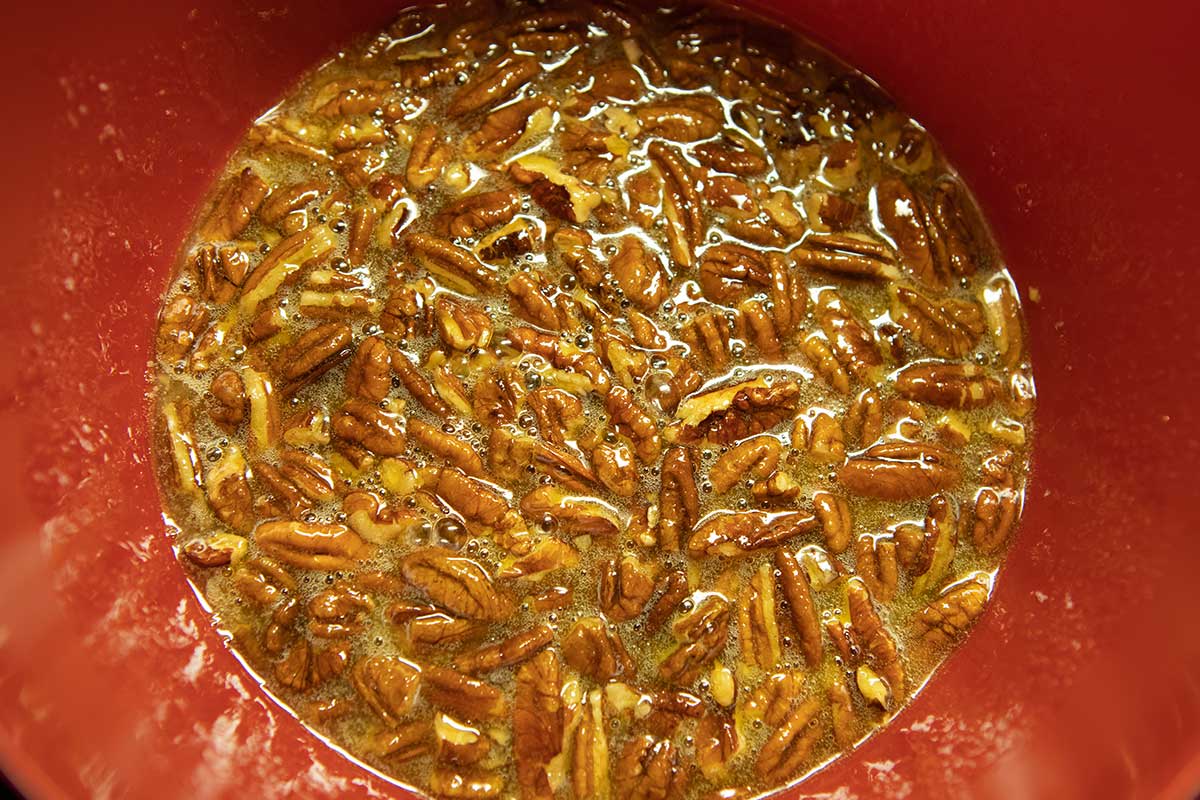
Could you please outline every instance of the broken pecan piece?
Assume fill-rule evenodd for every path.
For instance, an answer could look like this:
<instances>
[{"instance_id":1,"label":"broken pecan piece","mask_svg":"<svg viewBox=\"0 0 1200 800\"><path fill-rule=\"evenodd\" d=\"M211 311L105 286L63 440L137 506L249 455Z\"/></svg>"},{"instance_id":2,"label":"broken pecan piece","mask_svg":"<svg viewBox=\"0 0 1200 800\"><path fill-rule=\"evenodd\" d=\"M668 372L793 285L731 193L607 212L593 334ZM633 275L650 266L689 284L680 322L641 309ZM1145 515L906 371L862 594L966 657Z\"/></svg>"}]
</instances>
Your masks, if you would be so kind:
<instances>
[{"instance_id":1,"label":"broken pecan piece","mask_svg":"<svg viewBox=\"0 0 1200 800\"><path fill-rule=\"evenodd\" d=\"M535 656L539 651L553 641L555 633L547 626L543 624L506 638L497 643L457 655L453 661L454 668L469 675L486 672L520 663Z\"/></svg>"},{"instance_id":2,"label":"broken pecan piece","mask_svg":"<svg viewBox=\"0 0 1200 800\"><path fill-rule=\"evenodd\" d=\"M684 424L679 440L686 442L706 440L719 444L730 444L754 434L766 432L791 416L799 402L800 388L796 382L789 380L777 380L771 385L761 378L689 397L679 404L675 414Z\"/></svg>"},{"instance_id":3,"label":"broken pecan piece","mask_svg":"<svg viewBox=\"0 0 1200 800\"><path fill-rule=\"evenodd\" d=\"M673 629L679 644L659 666L658 675L664 680L679 686L688 686L695 682L703 671L723 650L727 641L731 609L728 602L719 595L709 594L689 612L676 622Z\"/></svg>"}]
</instances>

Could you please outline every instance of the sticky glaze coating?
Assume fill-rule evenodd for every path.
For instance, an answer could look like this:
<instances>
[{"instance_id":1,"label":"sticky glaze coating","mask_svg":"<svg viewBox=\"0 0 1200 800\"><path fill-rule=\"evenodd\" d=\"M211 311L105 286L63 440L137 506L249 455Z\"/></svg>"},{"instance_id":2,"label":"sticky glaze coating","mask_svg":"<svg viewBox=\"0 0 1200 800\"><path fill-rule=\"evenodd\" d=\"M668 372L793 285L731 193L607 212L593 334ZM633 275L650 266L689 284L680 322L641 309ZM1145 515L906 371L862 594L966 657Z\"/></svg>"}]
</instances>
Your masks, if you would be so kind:
<instances>
[{"instance_id":1,"label":"sticky glaze coating","mask_svg":"<svg viewBox=\"0 0 1200 800\"><path fill-rule=\"evenodd\" d=\"M156 394L159 474L181 561L244 661L306 722L373 768L437 797L750 797L800 779L896 715L982 612L1023 505L1034 395L1017 292L969 194L928 135L867 79L801 39L741 13L695 5L643 13L617 4L415 7L384 31L320 67L250 129L191 234L160 314Z\"/></svg>"}]
</instances>

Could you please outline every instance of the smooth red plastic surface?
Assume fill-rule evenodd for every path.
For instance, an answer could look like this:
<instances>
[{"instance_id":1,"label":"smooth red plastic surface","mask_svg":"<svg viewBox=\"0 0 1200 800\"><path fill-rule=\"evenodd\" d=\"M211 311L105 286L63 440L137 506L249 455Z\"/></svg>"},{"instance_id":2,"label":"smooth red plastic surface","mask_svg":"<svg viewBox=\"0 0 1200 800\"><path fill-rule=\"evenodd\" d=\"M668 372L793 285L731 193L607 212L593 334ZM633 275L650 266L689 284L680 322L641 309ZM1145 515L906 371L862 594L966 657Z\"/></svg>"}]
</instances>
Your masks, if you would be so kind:
<instances>
[{"instance_id":1,"label":"smooth red plastic surface","mask_svg":"<svg viewBox=\"0 0 1200 800\"><path fill-rule=\"evenodd\" d=\"M898 4L883 1L810 0L775 8L878 80L933 131L979 196L1021 287L1040 289L1040 302L1026 303L1040 402L1035 472L1024 523L989 612L931 685L881 734L788 797L1184 798L1200 786L1200 671L1197 386L1198 173L1194 159L1200 73L1194 4L1029 2ZM218 640L170 556L147 458L146 375L157 299L195 205L245 126L301 72L350 36L387 22L393 4L216 0L202 4L21 4L7 9L0 36L4 96L0 342L0 474L4 511L0 549L0 765L33 798L399 797L400 791L329 750L260 692Z\"/></svg>"}]
</instances>

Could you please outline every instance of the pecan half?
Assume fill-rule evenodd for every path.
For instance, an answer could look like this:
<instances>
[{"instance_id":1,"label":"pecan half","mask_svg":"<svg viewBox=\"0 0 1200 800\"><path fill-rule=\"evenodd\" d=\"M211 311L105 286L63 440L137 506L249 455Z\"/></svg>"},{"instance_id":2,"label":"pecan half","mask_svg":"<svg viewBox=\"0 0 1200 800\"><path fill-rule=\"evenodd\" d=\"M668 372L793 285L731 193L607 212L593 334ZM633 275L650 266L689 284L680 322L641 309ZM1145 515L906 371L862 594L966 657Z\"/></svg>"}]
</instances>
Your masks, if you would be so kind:
<instances>
[{"instance_id":1,"label":"pecan half","mask_svg":"<svg viewBox=\"0 0 1200 800\"><path fill-rule=\"evenodd\" d=\"M533 657L554 640L554 632L547 626L543 624L506 638L497 643L457 655L452 663L454 668L469 675L486 672L520 663Z\"/></svg>"},{"instance_id":2,"label":"pecan half","mask_svg":"<svg viewBox=\"0 0 1200 800\"><path fill-rule=\"evenodd\" d=\"M623 442L614 444L602 443L592 450L591 459L597 478L608 490L621 497L633 497L638 491L638 474L632 451Z\"/></svg>"},{"instance_id":3,"label":"pecan half","mask_svg":"<svg viewBox=\"0 0 1200 800\"><path fill-rule=\"evenodd\" d=\"M925 534L917 564L925 569L914 580L912 592L916 595L922 595L938 586L948 571L955 553L958 539L959 517L956 501L944 494L939 494L931 498L924 522Z\"/></svg>"},{"instance_id":4,"label":"pecan half","mask_svg":"<svg viewBox=\"0 0 1200 800\"><path fill-rule=\"evenodd\" d=\"M813 746L825 733L820 726L810 725L821 709L821 703L814 697L809 697L790 711L763 745L755 764L755 771L762 779L775 783L782 782L796 774L808 758Z\"/></svg>"},{"instance_id":5,"label":"pecan half","mask_svg":"<svg viewBox=\"0 0 1200 800\"><path fill-rule=\"evenodd\" d=\"M912 287L896 286L893 292L892 315L896 322L905 329L919 342L936 355L947 358L961 358L973 350L986 329L984 314L975 302L946 297L930 298Z\"/></svg>"},{"instance_id":6,"label":"pecan half","mask_svg":"<svg viewBox=\"0 0 1200 800\"><path fill-rule=\"evenodd\" d=\"M894 638L884 626L875 609L869 590L860 578L852 578L846 584L849 612L854 633L865 648L875 666L886 681L892 697L900 702L905 696L905 674Z\"/></svg>"},{"instance_id":7,"label":"pecan half","mask_svg":"<svg viewBox=\"0 0 1200 800\"><path fill-rule=\"evenodd\" d=\"M453 151L436 125L424 125L414 139L405 170L405 178L409 187L417 190L426 188L437 180L452 157Z\"/></svg>"},{"instance_id":8,"label":"pecan half","mask_svg":"<svg viewBox=\"0 0 1200 800\"><path fill-rule=\"evenodd\" d=\"M215 198L209 214L198 230L200 237L211 241L233 239L245 229L254 213L262 204L268 193L269 187L250 167L246 167L235 176L229 179Z\"/></svg>"},{"instance_id":9,"label":"pecan half","mask_svg":"<svg viewBox=\"0 0 1200 800\"><path fill-rule=\"evenodd\" d=\"M897 391L905 398L934 405L959 409L972 409L984 407L994 402L1001 392L1000 384L976 364L939 361L924 361L908 365L895 374L895 384Z\"/></svg>"},{"instance_id":10,"label":"pecan half","mask_svg":"<svg viewBox=\"0 0 1200 800\"><path fill-rule=\"evenodd\" d=\"M451 97L445 113L452 118L462 116L486 107L493 106L510 97L539 73L540 67L536 59L528 56L504 54L481 67L477 73Z\"/></svg>"},{"instance_id":11,"label":"pecan half","mask_svg":"<svg viewBox=\"0 0 1200 800\"><path fill-rule=\"evenodd\" d=\"M834 354L827 339L820 333L813 333L805 337L801 345L801 351L813 366L818 375L831 387L844 394L850 391L850 376Z\"/></svg>"},{"instance_id":12,"label":"pecan half","mask_svg":"<svg viewBox=\"0 0 1200 800\"><path fill-rule=\"evenodd\" d=\"M609 267L625 297L637 307L648 312L656 310L666 298L669 288L669 279L657 254L649 251L638 237L628 235L622 239L619 251L612 261Z\"/></svg>"},{"instance_id":13,"label":"pecan half","mask_svg":"<svg viewBox=\"0 0 1200 800\"><path fill-rule=\"evenodd\" d=\"M207 245L198 249L193 262L197 274L198 286L201 296L212 302L219 304L226 304L235 297L249 274L249 257L244 251L233 246L219 248L214 245Z\"/></svg>"},{"instance_id":14,"label":"pecan half","mask_svg":"<svg viewBox=\"0 0 1200 800\"><path fill-rule=\"evenodd\" d=\"M353 569L359 560L370 555L371 548L349 527L339 524L311 523L286 520L261 523L254 532L254 539L265 553L287 564L301 568L330 571Z\"/></svg>"},{"instance_id":15,"label":"pecan half","mask_svg":"<svg viewBox=\"0 0 1200 800\"><path fill-rule=\"evenodd\" d=\"M377 403L386 397L391 387L391 354L387 345L380 337L369 337L362 341L347 367L345 379L345 386L347 394L369 402Z\"/></svg>"},{"instance_id":16,"label":"pecan half","mask_svg":"<svg viewBox=\"0 0 1200 800\"><path fill-rule=\"evenodd\" d=\"M680 143L692 142L710 138L720 132L724 122L724 111L714 98L703 95L680 95L667 100L640 106L636 109L635 114L645 133Z\"/></svg>"},{"instance_id":17,"label":"pecan half","mask_svg":"<svg viewBox=\"0 0 1200 800\"><path fill-rule=\"evenodd\" d=\"M850 442L857 442L864 446L874 443L881 437L883 430L883 402L877 388L871 387L858 394L846 414L844 428Z\"/></svg>"},{"instance_id":18,"label":"pecan half","mask_svg":"<svg viewBox=\"0 0 1200 800\"><path fill-rule=\"evenodd\" d=\"M688 542L688 554L695 558L717 556L734 557L777 546L795 537L815 530L818 525L817 518L797 512L772 513L757 511L719 511L711 515L697 527Z\"/></svg>"},{"instance_id":19,"label":"pecan half","mask_svg":"<svg viewBox=\"0 0 1200 800\"><path fill-rule=\"evenodd\" d=\"M676 415L684 424L680 439L685 442L705 440L720 444L730 444L754 434L766 432L791 416L799 402L800 388L796 382L789 380L779 380L770 385L762 378L692 396L682 401L676 411Z\"/></svg>"},{"instance_id":20,"label":"pecan half","mask_svg":"<svg viewBox=\"0 0 1200 800\"><path fill-rule=\"evenodd\" d=\"M680 686L687 686L695 682L706 668L723 650L727 641L731 609L728 602L718 595L710 594L703 599L687 614L676 622L673 629L679 644L659 666L658 675L665 681Z\"/></svg>"},{"instance_id":21,"label":"pecan half","mask_svg":"<svg viewBox=\"0 0 1200 800\"><path fill-rule=\"evenodd\" d=\"M579 721L573 736L571 786L575 797L581 800L607 800L611 795L609 776L609 757L602 691L594 690L587 694L581 705Z\"/></svg>"},{"instance_id":22,"label":"pecan half","mask_svg":"<svg viewBox=\"0 0 1200 800\"><path fill-rule=\"evenodd\" d=\"M416 418L410 418L407 423L408 427L407 431L411 439L430 453L443 459L453 466L474 477L485 477L485 471L482 459L469 442L438 427Z\"/></svg>"},{"instance_id":23,"label":"pecan half","mask_svg":"<svg viewBox=\"0 0 1200 800\"><path fill-rule=\"evenodd\" d=\"M422 693L433 705L469 719L501 719L507 712L508 706L503 693L498 688L451 669L424 663L421 667L422 679Z\"/></svg>"},{"instance_id":24,"label":"pecan half","mask_svg":"<svg viewBox=\"0 0 1200 800\"><path fill-rule=\"evenodd\" d=\"M246 462L238 447L231 443L224 451L222 456L208 472L205 478L205 492L210 506L221 521L236 531L244 533L249 532L254 522L253 499L248 479L248 470Z\"/></svg>"},{"instance_id":25,"label":"pecan half","mask_svg":"<svg viewBox=\"0 0 1200 800\"><path fill-rule=\"evenodd\" d=\"M869 534L861 534L856 541L856 550L855 571L864 581L873 595L881 602L890 603L895 594L898 578L897 547L895 541L886 537L875 537Z\"/></svg>"},{"instance_id":26,"label":"pecan half","mask_svg":"<svg viewBox=\"0 0 1200 800\"><path fill-rule=\"evenodd\" d=\"M818 269L853 278L871 278L892 281L901 278L901 271L895 266L893 255L889 249L874 240L854 234L814 234L805 239L803 245L792 253L798 264L809 269Z\"/></svg>"},{"instance_id":27,"label":"pecan half","mask_svg":"<svg viewBox=\"0 0 1200 800\"><path fill-rule=\"evenodd\" d=\"M852 375L861 380L869 379L872 368L881 365L883 361L874 339L835 290L827 289L820 292L817 299L816 316L829 340L831 349L835 356Z\"/></svg>"},{"instance_id":28,"label":"pecan half","mask_svg":"<svg viewBox=\"0 0 1200 800\"><path fill-rule=\"evenodd\" d=\"M411 708L416 696L417 689L421 682L421 670L415 665L399 657L376 656L360 659L351 671L351 683L367 705L390 725L398 725Z\"/></svg>"},{"instance_id":29,"label":"pecan half","mask_svg":"<svg viewBox=\"0 0 1200 800\"><path fill-rule=\"evenodd\" d=\"M226 533L216 533L207 537L190 541L182 549L187 558L198 566L210 568L224 566L241 561L245 556L248 549L248 541L243 537Z\"/></svg>"},{"instance_id":30,"label":"pecan half","mask_svg":"<svg viewBox=\"0 0 1200 800\"><path fill-rule=\"evenodd\" d=\"M775 552L774 562L779 578L779 582L789 606L789 613L799 637L801 650L810 669L816 667L820 662L823 648L821 631L808 577L795 554L789 550L781 548Z\"/></svg>"},{"instance_id":31,"label":"pecan half","mask_svg":"<svg viewBox=\"0 0 1200 800\"><path fill-rule=\"evenodd\" d=\"M315 503L328 502L336 496L333 472L321 457L298 449L289 448L280 452L277 464L257 462L254 467L254 473L257 479L268 488L275 501L267 506L268 510L275 515L285 515L298 518Z\"/></svg>"},{"instance_id":32,"label":"pecan half","mask_svg":"<svg viewBox=\"0 0 1200 800\"><path fill-rule=\"evenodd\" d=\"M719 781L726 773L729 764L740 750L741 742L733 719L727 715L714 713L705 713L698 723L695 737L696 761L701 772L707 780L714 782Z\"/></svg>"},{"instance_id":33,"label":"pecan half","mask_svg":"<svg viewBox=\"0 0 1200 800\"><path fill-rule=\"evenodd\" d=\"M1008 539L1020 513L1021 505L1021 493L1015 489L984 487L978 491L975 498L972 534L974 545L980 553L991 553L997 551Z\"/></svg>"},{"instance_id":34,"label":"pecan half","mask_svg":"<svg viewBox=\"0 0 1200 800\"><path fill-rule=\"evenodd\" d=\"M679 750L668 740L661 740L647 734L629 739L617 760L613 785L616 797L631 800L665 800L682 795L686 787L687 774L679 762Z\"/></svg>"},{"instance_id":35,"label":"pecan half","mask_svg":"<svg viewBox=\"0 0 1200 800\"><path fill-rule=\"evenodd\" d=\"M473 237L490 228L508 224L521 209L521 195L516 189L502 189L469 195L447 206L434 217L433 222L434 227L441 235L465 238Z\"/></svg>"},{"instance_id":36,"label":"pecan half","mask_svg":"<svg viewBox=\"0 0 1200 800\"><path fill-rule=\"evenodd\" d=\"M745 480L766 478L775 470L783 453L783 446L776 437L761 435L746 439L719 457L709 472L709 479L715 493L722 494L728 491L736 484Z\"/></svg>"},{"instance_id":37,"label":"pecan half","mask_svg":"<svg viewBox=\"0 0 1200 800\"><path fill-rule=\"evenodd\" d=\"M739 602L738 619L739 640L743 662L749 666L765 670L773 668L781 656L780 639L776 616L775 583L771 565L763 563L754 573L742 594Z\"/></svg>"},{"instance_id":38,"label":"pecan half","mask_svg":"<svg viewBox=\"0 0 1200 800\"><path fill-rule=\"evenodd\" d=\"M485 348L491 343L493 332L493 325L489 316L476 306L445 296L438 298L434 305L434 314L438 332L443 342L449 347L455 350L465 351L475 348Z\"/></svg>"},{"instance_id":39,"label":"pecan half","mask_svg":"<svg viewBox=\"0 0 1200 800\"><path fill-rule=\"evenodd\" d=\"M350 356L353 351L351 330L347 324L339 322L329 322L311 329L278 352L273 361L276 374L280 377L284 393L289 394L314 381L326 372Z\"/></svg>"},{"instance_id":40,"label":"pecan half","mask_svg":"<svg viewBox=\"0 0 1200 800\"><path fill-rule=\"evenodd\" d=\"M600 562L599 600L601 609L609 619L615 622L629 621L639 615L651 597L655 589L656 570L653 564L645 564L633 556L627 556L619 560L607 559Z\"/></svg>"},{"instance_id":41,"label":"pecan half","mask_svg":"<svg viewBox=\"0 0 1200 800\"><path fill-rule=\"evenodd\" d=\"M226 433L231 433L237 429L245 418L248 404L241 377L236 371L227 369L215 376L210 384L208 408L209 415Z\"/></svg>"},{"instance_id":42,"label":"pecan half","mask_svg":"<svg viewBox=\"0 0 1200 800\"><path fill-rule=\"evenodd\" d=\"M702 200L687 165L678 152L655 140L649 145L647 153L663 184L663 212L668 224L667 233L672 259L681 268L691 268L695 262L695 251L702 241L705 233L702 209Z\"/></svg>"},{"instance_id":43,"label":"pecan half","mask_svg":"<svg viewBox=\"0 0 1200 800\"><path fill-rule=\"evenodd\" d=\"M463 153L468 159L484 161L495 160L524 138L528 142L535 135L548 129L552 120L552 110L555 105L554 99L547 95L535 95L501 107L490 113L477 130L467 135L463 143Z\"/></svg>"},{"instance_id":44,"label":"pecan half","mask_svg":"<svg viewBox=\"0 0 1200 800\"><path fill-rule=\"evenodd\" d=\"M876 194L879 216L883 226L899 249L902 267L922 283L936 289L945 288L945 280L935 265L929 235L925 223L925 205L900 178L890 178L881 182L876 189Z\"/></svg>"},{"instance_id":45,"label":"pecan half","mask_svg":"<svg viewBox=\"0 0 1200 800\"><path fill-rule=\"evenodd\" d=\"M562 750L564 727L564 711L561 693L562 684L559 661L555 651L544 650L522 666L516 673L516 685L513 712L513 754L516 765L517 778L523 797L548 799L554 796L549 775L552 760Z\"/></svg>"},{"instance_id":46,"label":"pecan half","mask_svg":"<svg viewBox=\"0 0 1200 800\"><path fill-rule=\"evenodd\" d=\"M986 577L978 576L972 579L949 588L936 599L918 613L915 623L917 635L924 643L937 647L944 647L962 635L982 612L990 595Z\"/></svg>"},{"instance_id":47,"label":"pecan half","mask_svg":"<svg viewBox=\"0 0 1200 800\"><path fill-rule=\"evenodd\" d=\"M438 547L426 547L413 551L402 559L400 569L404 579L420 590L435 603L460 616L485 621L505 620L513 611L512 602L498 592L486 570L474 560L450 550Z\"/></svg>"},{"instance_id":48,"label":"pecan half","mask_svg":"<svg viewBox=\"0 0 1200 800\"><path fill-rule=\"evenodd\" d=\"M949 451L934 444L915 442L887 442L874 445L851 457L838 471L838 480L850 493L890 500L908 500L932 495L939 491L955 488L961 481L961 468L957 457Z\"/></svg>"},{"instance_id":49,"label":"pecan half","mask_svg":"<svg viewBox=\"0 0 1200 800\"><path fill-rule=\"evenodd\" d=\"M397 456L404 454L406 444L404 419L398 414L383 410L378 405L356 398L349 398L332 417L332 433L340 439L380 455Z\"/></svg>"},{"instance_id":50,"label":"pecan half","mask_svg":"<svg viewBox=\"0 0 1200 800\"><path fill-rule=\"evenodd\" d=\"M611 629L600 617L589 617L576 621L561 641L564 658L572 668L600 683L604 683L614 678L635 673L635 667L618 633Z\"/></svg>"},{"instance_id":51,"label":"pecan half","mask_svg":"<svg viewBox=\"0 0 1200 800\"><path fill-rule=\"evenodd\" d=\"M190 351L210 318L208 308L187 295L178 295L165 305L160 313L157 341L159 354L165 359L171 360L179 359Z\"/></svg>"},{"instance_id":52,"label":"pecan half","mask_svg":"<svg viewBox=\"0 0 1200 800\"><path fill-rule=\"evenodd\" d=\"M671 616L691 592L687 574L681 570L674 570L664 575L656 584L655 591L659 593L646 615L645 629L651 632L657 631Z\"/></svg>"},{"instance_id":53,"label":"pecan half","mask_svg":"<svg viewBox=\"0 0 1200 800\"><path fill-rule=\"evenodd\" d=\"M814 492L813 501L814 511L822 529L826 545L835 555L843 552L849 544L853 526L849 506L845 499L825 491Z\"/></svg>"},{"instance_id":54,"label":"pecan half","mask_svg":"<svg viewBox=\"0 0 1200 800\"><path fill-rule=\"evenodd\" d=\"M472 252L457 246L447 240L421 233L412 233L405 240L407 246L429 271L448 281L452 287L469 294L475 294L481 291L492 291L498 288L495 269L477 258Z\"/></svg>"},{"instance_id":55,"label":"pecan half","mask_svg":"<svg viewBox=\"0 0 1200 800\"><path fill-rule=\"evenodd\" d=\"M657 459L661 451L661 439L658 427L653 418L635 399L630 391L621 386L613 386L605 397L604 406L615 429L633 440L638 457L645 463L652 463Z\"/></svg>"},{"instance_id":56,"label":"pecan half","mask_svg":"<svg viewBox=\"0 0 1200 800\"><path fill-rule=\"evenodd\" d=\"M574 496L553 486L541 486L526 495L521 502L521 511L529 519L551 518L558 529L570 536L589 535L595 537L611 537L617 535L623 527L619 516L611 506L597 499Z\"/></svg>"}]
</instances>

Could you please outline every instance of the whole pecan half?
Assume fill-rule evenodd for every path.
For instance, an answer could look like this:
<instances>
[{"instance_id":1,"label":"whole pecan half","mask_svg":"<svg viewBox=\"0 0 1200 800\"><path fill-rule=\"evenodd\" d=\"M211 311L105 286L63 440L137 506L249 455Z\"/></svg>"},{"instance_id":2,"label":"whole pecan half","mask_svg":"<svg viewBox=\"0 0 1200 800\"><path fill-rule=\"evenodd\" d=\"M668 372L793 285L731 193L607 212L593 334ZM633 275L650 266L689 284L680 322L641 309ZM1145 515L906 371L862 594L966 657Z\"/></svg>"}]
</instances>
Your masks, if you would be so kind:
<instances>
[{"instance_id":1,"label":"whole pecan half","mask_svg":"<svg viewBox=\"0 0 1200 800\"><path fill-rule=\"evenodd\" d=\"M982 612L990 593L985 577L979 576L949 588L918 613L915 623L918 638L932 646L941 647L951 643L965 632Z\"/></svg>"},{"instance_id":2,"label":"whole pecan half","mask_svg":"<svg viewBox=\"0 0 1200 800\"><path fill-rule=\"evenodd\" d=\"M890 500L907 500L932 495L939 491L956 487L961 481L961 468L958 458L950 451L933 444L918 442L887 442L874 445L851 457L838 471L838 480L850 493Z\"/></svg>"},{"instance_id":3,"label":"whole pecan half","mask_svg":"<svg viewBox=\"0 0 1200 800\"><path fill-rule=\"evenodd\" d=\"M800 646L807 665L814 669L820 662L823 649L822 642L822 635L808 577L794 553L781 547L775 553L774 562L779 578L779 582L789 606L789 613L800 640Z\"/></svg>"},{"instance_id":4,"label":"whole pecan half","mask_svg":"<svg viewBox=\"0 0 1200 800\"><path fill-rule=\"evenodd\" d=\"M669 279L657 254L649 251L638 237L628 236L623 238L618 252L608 267L616 279L625 298L629 299L636 307L648 312L656 310L666 298L669 288Z\"/></svg>"},{"instance_id":5,"label":"whole pecan half","mask_svg":"<svg viewBox=\"0 0 1200 800\"><path fill-rule=\"evenodd\" d=\"M635 674L635 667L618 633L611 629L600 617L588 617L576 621L561 641L564 658L572 668L602 684L618 676Z\"/></svg>"},{"instance_id":6,"label":"whole pecan half","mask_svg":"<svg viewBox=\"0 0 1200 800\"><path fill-rule=\"evenodd\" d=\"M287 564L304 569L311 569L328 571L353 569L359 560L368 556L372 548L346 525L326 523L311 523L287 520L260 523L254 533L254 539L265 553Z\"/></svg>"},{"instance_id":7,"label":"whole pecan half","mask_svg":"<svg viewBox=\"0 0 1200 800\"><path fill-rule=\"evenodd\" d=\"M731 609L728 602L718 595L709 594L689 612L675 623L673 629L679 644L659 666L659 676L670 683L680 686L687 686L695 682L703 671L720 653L726 646Z\"/></svg>"},{"instance_id":8,"label":"whole pecan half","mask_svg":"<svg viewBox=\"0 0 1200 800\"><path fill-rule=\"evenodd\" d=\"M200 226L198 231L201 238L212 241L229 240L236 237L245 229L254 213L261 206L269 191L267 183L255 173L252 168L247 167L227 181L214 200L212 207L206 219Z\"/></svg>"},{"instance_id":9,"label":"whole pecan half","mask_svg":"<svg viewBox=\"0 0 1200 800\"><path fill-rule=\"evenodd\" d=\"M599 690L593 690L582 700L579 721L573 736L571 783L574 796L580 800L600 800L611 796L609 773L609 757L606 720L604 714L603 693Z\"/></svg>"},{"instance_id":10,"label":"whole pecan half","mask_svg":"<svg viewBox=\"0 0 1200 800\"><path fill-rule=\"evenodd\" d=\"M663 800L679 796L686 790L687 774L680 763L679 749L668 739L657 739L653 735L647 734L629 739L616 762L613 784L615 796L632 800Z\"/></svg>"},{"instance_id":11,"label":"whole pecan half","mask_svg":"<svg viewBox=\"0 0 1200 800\"><path fill-rule=\"evenodd\" d=\"M715 492L721 494L727 492L737 483L758 478L767 478L775 469L783 453L783 446L776 437L764 435L759 435L744 440L719 457L709 472L709 480Z\"/></svg>"},{"instance_id":12,"label":"whole pecan half","mask_svg":"<svg viewBox=\"0 0 1200 800\"><path fill-rule=\"evenodd\" d=\"M959 409L972 409L984 407L994 402L1001 392L1000 384L976 364L939 361L922 361L904 367L895 376L895 388L905 398L934 405Z\"/></svg>"},{"instance_id":13,"label":"whole pecan half","mask_svg":"<svg viewBox=\"0 0 1200 800\"><path fill-rule=\"evenodd\" d=\"M923 345L936 355L947 358L960 358L968 354L978 343L986 328L984 315L977 304L972 301L945 297L931 298L912 287L898 286L893 291L892 315L895 321Z\"/></svg>"},{"instance_id":14,"label":"whole pecan half","mask_svg":"<svg viewBox=\"0 0 1200 800\"><path fill-rule=\"evenodd\" d=\"M814 697L810 697L794 707L783 719L763 745L755 762L755 771L762 779L775 783L784 781L796 774L808 758L813 746L824 734L822 727L810 725L821 709L820 701Z\"/></svg>"},{"instance_id":15,"label":"whole pecan half","mask_svg":"<svg viewBox=\"0 0 1200 800\"><path fill-rule=\"evenodd\" d=\"M619 560L609 559L600 562L599 603L607 618L615 622L629 621L639 615L655 590L656 571L654 564L646 564L633 556L627 556Z\"/></svg>"},{"instance_id":16,"label":"whole pecan half","mask_svg":"<svg viewBox=\"0 0 1200 800\"><path fill-rule=\"evenodd\" d=\"M469 719L500 719L506 715L508 708L503 692L491 684L472 678L455 670L430 664L423 664L421 668L422 678L422 694L434 705Z\"/></svg>"},{"instance_id":17,"label":"whole pecan half","mask_svg":"<svg viewBox=\"0 0 1200 800\"><path fill-rule=\"evenodd\" d=\"M764 562L755 572L739 598L738 615L739 640L743 663L766 671L772 669L781 657L779 628L776 616L775 583L772 567Z\"/></svg>"},{"instance_id":18,"label":"whole pecan half","mask_svg":"<svg viewBox=\"0 0 1200 800\"><path fill-rule=\"evenodd\" d=\"M380 455L396 456L404 454L406 444L404 419L398 414L383 410L377 405L358 398L349 398L332 417L332 433L340 439Z\"/></svg>"},{"instance_id":19,"label":"whole pecan half","mask_svg":"<svg viewBox=\"0 0 1200 800\"><path fill-rule=\"evenodd\" d=\"M452 96L445 113L452 118L462 116L486 107L494 106L513 95L540 72L540 67L536 59L528 56L503 54L482 66L475 75Z\"/></svg>"},{"instance_id":20,"label":"whole pecan half","mask_svg":"<svg viewBox=\"0 0 1200 800\"><path fill-rule=\"evenodd\" d=\"M541 650L554 640L554 633L548 626L542 624L513 635L497 643L459 654L453 661L454 668L464 673L473 674L490 671L520 663L534 657Z\"/></svg>"},{"instance_id":21,"label":"whole pecan half","mask_svg":"<svg viewBox=\"0 0 1200 800\"><path fill-rule=\"evenodd\" d=\"M730 557L744 555L757 550L773 548L795 537L815 530L818 525L817 518L797 512L772 513L757 511L720 511L711 515L697 527L688 542L688 554L695 558L718 556Z\"/></svg>"},{"instance_id":22,"label":"whole pecan half","mask_svg":"<svg viewBox=\"0 0 1200 800\"><path fill-rule=\"evenodd\" d=\"M517 669L515 696L513 708L513 755L516 766L517 779L524 798L552 798L554 794L549 779L550 762L562 750L564 726L564 708L560 694L562 681L558 656L553 650L544 650Z\"/></svg>"},{"instance_id":23,"label":"whole pecan half","mask_svg":"<svg viewBox=\"0 0 1200 800\"><path fill-rule=\"evenodd\" d=\"M691 396L681 402L675 414L684 424L680 441L689 442L704 440L727 445L751 435L768 431L784 420L789 419L799 402L800 388L796 382L789 380L779 380L770 385L761 378Z\"/></svg>"},{"instance_id":24,"label":"whole pecan half","mask_svg":"<svg viewBox=\"0 0 1200 800\"><path fill-rule=\"evenodd\" d=\"M273 361L275 372L279 377L285 394L293 392L314 381L326 372L350 356L353 351L352 345L353 335L348 325L340 322L329 322L311 329L278 352Z\"/></svg>"},{"instance_id":25,"label":"whole pecan half","mask_svg":"<svg viewBox=\"0 0 1200 800\"><path fill-rule=\"evenodd\" d=\"M399 657L374 656L360 659L351 670L351 683L367 705L386 722L392 725L398 724L411 708L421 681L421 671L417 666Z\"/></svg>"},{"instance_id":26,"label":"whole pecan half","mask_svg":"<svg viewBox=\"0 0 1200 800\"><path fill-rule=\"evenodd\" d=\"M511 601L496 589L487 571L474 560L450 550L438 547L425 547L411 552L402 559L400 570L406 581L419 589L434 602L459 616L486 621L499 621L507 618L513 610Z\"/></svg>"}]
</instances>

